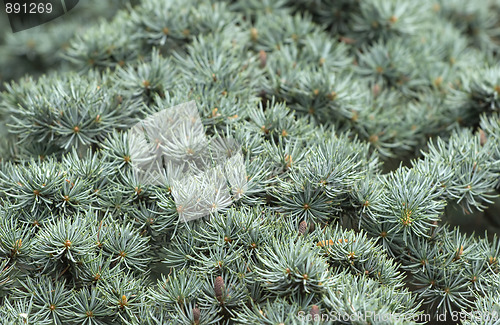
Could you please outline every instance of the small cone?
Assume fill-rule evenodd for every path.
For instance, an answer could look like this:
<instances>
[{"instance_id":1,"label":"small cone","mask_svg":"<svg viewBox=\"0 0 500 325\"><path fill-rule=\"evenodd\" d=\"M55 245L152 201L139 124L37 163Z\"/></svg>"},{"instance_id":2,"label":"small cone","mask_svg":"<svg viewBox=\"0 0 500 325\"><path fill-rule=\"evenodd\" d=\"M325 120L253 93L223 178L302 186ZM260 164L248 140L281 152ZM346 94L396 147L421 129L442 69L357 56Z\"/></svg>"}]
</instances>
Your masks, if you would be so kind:
<instances>
[{"instance_id":1,"label":"small cone","mask_svg":"<svg viewBox=\"0 0 500 325\"><path fill-rule=\"evenodd\" d=\"M214 285L214 289L216 296L216 298L221 302L225 289L224 279L220 276L218 276L215 280Z\"/></svg>"},{"instance_id":2,"label":"small cone","mask_svg":"<svg viewBox=\"0 0 500 325\"><path fill-rule=\"evenodd\" d=\"M305 235L306 232L308 228L308 226L307 222L303 220L303 221L300 222L299 227L299 232L301 235Z\"/></svg>"},{"instance_id":3,"label":"small cone","mask_svg":"<svg viewBox=\"0 0 500 325\"><path fill-rule=\"evenodd\" d=\"M481 129L479 130L480 140L480 145L483 146L484 146L487 141L487 137L485 132Z\"/></svg>"},{"instance_id":4,"label":"small cone","mask_svg":"<svg viewBox=\"0 0 500 325\"><path fill-rule=\"evenodd\" d=\"M262 68L264 68L266 65L267 59L267 55L265 51L264 50L260 50L259 54L260 66Z\"/></svg>"},{"instance_id":5,"label":"small cone","mask_svg":"<svg viewBox=\"0 0 500 325\"><path fill-rule=\"evenodd\" d=\"M311 315L313 320L314 320L318 317L320 317L320 311L318 306L316 305L314 305L311 307L310 314Z\"/></svg>"},{"instance_id":6,"label":"small cone","mask_svg":"<svg viewBox=\"0 0 500 325\"><path fill-rule=\"evenodd\" d=\"M194 324L198 325L200 322L200 318L201 312L199 308L197 307L195 307L192 311L193 316Z\"/></svg>"}]
</instances>

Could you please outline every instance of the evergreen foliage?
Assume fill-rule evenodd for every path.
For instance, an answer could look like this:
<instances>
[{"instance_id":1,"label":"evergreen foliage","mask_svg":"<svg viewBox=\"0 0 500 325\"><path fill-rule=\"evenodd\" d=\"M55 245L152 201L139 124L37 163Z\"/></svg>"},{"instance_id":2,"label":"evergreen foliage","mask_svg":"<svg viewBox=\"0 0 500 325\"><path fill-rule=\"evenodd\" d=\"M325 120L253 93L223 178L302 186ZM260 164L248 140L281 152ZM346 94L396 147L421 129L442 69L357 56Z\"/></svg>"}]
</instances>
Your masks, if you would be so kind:
<instances>
[{"instance_id":1,"label":"evergreen foliage","mask_svg":"<svg viewBox=\"0 0 500 325\"><path fill-rule=\"evenodd\" d=\"M431 0L291 1L142 0L138 1L89 1L60 24L47 24L37 30L43 39L33 46L26 34L0 35L0 71L5 82L0 95L0 119L2 124L0 178L0 324L372 324L426 324L425 315L459 317L463 324L497 324L500 310L500 243L497 234L470 235L446 222L452 206L460 206L466 215L491 208L500 189L500 68L498 61L500 41L500 1ZM189 217L186 206L208 203L211 209L203 218ZM177 118L188 113L189 102L194 100L198 115L187 122ZM198 170L207 167L207 174L177 178L189 168ZM84 28L80 24L97 13L106 18ZM383 168L395 160L400 167ZM358 322L351 319L361 315L369 318ZM147 165L157 158L158 166Z\"/></svg>"}]
</instances>

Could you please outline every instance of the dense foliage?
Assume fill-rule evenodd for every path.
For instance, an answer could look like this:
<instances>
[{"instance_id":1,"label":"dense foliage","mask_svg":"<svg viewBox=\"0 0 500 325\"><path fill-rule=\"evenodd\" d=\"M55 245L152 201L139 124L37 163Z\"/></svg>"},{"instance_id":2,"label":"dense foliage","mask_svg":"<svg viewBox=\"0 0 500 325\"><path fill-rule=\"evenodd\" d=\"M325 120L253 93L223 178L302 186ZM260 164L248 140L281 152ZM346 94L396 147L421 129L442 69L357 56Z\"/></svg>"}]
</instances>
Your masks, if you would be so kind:
<instances>
[{"instance_id":1,"label":"dense foliage","mask_svg":"<svg viewBox=\"0 0 500 325\"><path fill-rule=\"evenodd\" d=\"M314 323L401 324L423 323L446 313L449 321L459 317L465 324L497 324L498 320L472 316L500 317L500 241L495 234L470 235L444 222L445 208L458 204L466 214L488 209L498 195L500 170L500 67L497 62L500 48L500 2L496 0L338 0L232 0L143 0L130 3L94 1L62 23L40 27L40 47L26 40L28 33L0 35L0 73L6 82L0 95L0 114L2 126L0 180L0 324L301 324ZM232 203L217 195L207 199L214 209L204 217L184 223L171 176L175 171L164 166L164 182L152 182L137 175L135 167L142 166L141 146L130 129L150 117L193 99L196 103L205 136L212 147L225 146L219 139L230 139L239 143L246 176L244 184L238 180L241 165L228 163L224 168ZM185 137L169 155L169 159L181 161L206 149ZM90 26L82 24L94 13L113 18ZM193 181L186 195L206 192ZM402 162L392 171L382 168L389 159ZM350 321L335 320L330 316L351 317ZM217 159L212 155L207 160L215 165Z\"/></svg>"}]
</instances>

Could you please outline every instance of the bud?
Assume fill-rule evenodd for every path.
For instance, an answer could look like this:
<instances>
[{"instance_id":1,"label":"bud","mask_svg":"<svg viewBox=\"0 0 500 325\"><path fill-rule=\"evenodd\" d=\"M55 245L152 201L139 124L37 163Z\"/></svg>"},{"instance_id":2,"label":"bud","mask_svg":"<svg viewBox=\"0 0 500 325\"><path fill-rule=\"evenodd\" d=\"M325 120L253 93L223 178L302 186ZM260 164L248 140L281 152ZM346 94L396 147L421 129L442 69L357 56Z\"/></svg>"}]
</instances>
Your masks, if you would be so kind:
<instances>
[{"instance_id":1,"label":"bud","mask_svg":"<svg viewBox=\"0 0 500 325\"><path fill-rule=\"evenodd\" d=\"M306 232L308 228L308 225L306 221L304 220L300 222L299 227L299 232L301 235L305 235Z\"/></svg>"},{"instance_id":2,"label":"bud","mask_svg":"<svg viewBox=\"0 0 500 325\"><path fill-rule=\"evenodd\" d=\"M119 302L120 307L122 308L126 306L128 306L128 301L126 295L122 295L122 296Z\"/></svg>"},{"instance_id":3,"label":"bud","mask_svg":"<svg viewBox=\"0 0 500 325\"><path fill-rule=\"evenodd\" d=\"M327 240L329 241L323 240L325 241L321 241L317 243L317 246L321 247L328 246L332 246L334 245L334 241L331 239Z\"/></svg>"},{"instance_id":4,"label":"bud","mask_svg":"<svg viewBox=\"0 0 500 325\"><path fill-rule=\"evenodd\" d=\"M225 288L224 279L220 276L218 276L215 280L214 285L214 289L216 296L216 298L220 301L222 300L223 294L225 290Z\"/></svg>"},{"instance_id":5,"label":"bud","mask_svg":"<svg viewBox=\"0 0 500 325\"><path fill-rule=\"evenodd\" d=\"M254 41L256 41L258 37L258 32L256 28L251 28L250 31L251 40Z\"/></svg>"}]
</instances>

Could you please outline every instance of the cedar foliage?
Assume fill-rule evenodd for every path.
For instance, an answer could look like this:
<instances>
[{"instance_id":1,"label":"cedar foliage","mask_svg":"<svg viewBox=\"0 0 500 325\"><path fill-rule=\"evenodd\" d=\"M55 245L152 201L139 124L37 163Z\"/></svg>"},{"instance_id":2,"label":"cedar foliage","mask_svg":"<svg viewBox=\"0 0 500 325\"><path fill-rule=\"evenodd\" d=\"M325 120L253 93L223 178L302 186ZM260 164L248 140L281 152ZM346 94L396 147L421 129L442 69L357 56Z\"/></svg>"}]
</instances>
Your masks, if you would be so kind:
<instances>
[{"instance_id":1,"label":"cedar foliage","mask_svg":"<svg viewBox=\"0 0 500 325\"><path fill-rule=\"evenodd\" d=\"M461 316L464 324L493 324L497 321L473 316L497 316L500 311L500 242L496 234L470 235L446 223L447 206L460 205L465 213L489 209L498 195L500 170L500 67L497 62L500 43L500 1L428 0L299 1L144 0L130 3L115 1L94 11L113 18L82 29L78 18L41 29L46 47L34 47L15 35L1 35L0 58L4 90L0 95L0 114L2 126L0 181L0 317L2 324L307 324L323 314L342 316L368 315L370 324L415 324L414 317L448 313L448 319ZM232 205L190 222L180 220L170 184L147 183L133 172L140 162L129 129L149 116L194 99L206 134L213 144L220 137L235 140L242 148L247 184L232 194ZM389 160L406 162L393 170L382 169ZM388 322L375 317L396 314L401 318ZM332 318L314 323L337 324Z\"/></svg>"}]
</instances>

